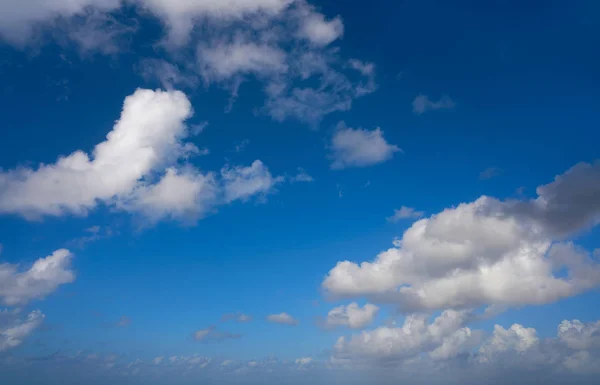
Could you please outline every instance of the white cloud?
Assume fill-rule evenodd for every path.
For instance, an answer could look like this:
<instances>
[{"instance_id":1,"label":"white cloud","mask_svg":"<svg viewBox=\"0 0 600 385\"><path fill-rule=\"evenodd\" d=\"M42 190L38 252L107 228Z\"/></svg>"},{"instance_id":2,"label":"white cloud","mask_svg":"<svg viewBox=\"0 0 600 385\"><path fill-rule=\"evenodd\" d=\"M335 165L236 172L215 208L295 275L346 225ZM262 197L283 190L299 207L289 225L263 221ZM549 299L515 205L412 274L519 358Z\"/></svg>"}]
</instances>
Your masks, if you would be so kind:
<instances>
[{"instance_id":1,"label":"white cloud","mask_svg":"<svg viewBox=\"0 0 600 385\"><path fill-rule=\"evenodd\" d=\"M394 210L394 214L392 216L387 218L387 220L394 223L399 221L403 219L416 219L422 217L425 213L421 211L416 211L414 208L403 206L402 205L400 209Z\"/></svg>"},{"instance_id":2,"label":"white cloud","mask_svg":"<svg viewBox=\"0 0 600 385\"><path fill-rule=\"evenodd\" d=\"M578 320L571 320L573 321L564 320L558 327L558 336L561 341L566 344L569 348L577 350L586 350L594 348L600 348L600 321L589 323L583 323Z\"/></svg>"},{"instance_id":3,"label":"white cloud","mask_svg":"<svg viewBox=\"0 0 600 385\"><path fill-rule=\"evenodd\" d=\"M270 322L295 326L299 323L299 322L290 315L284 312L283 313L277 314L268 315L267 320Z\"/></svg>"},{"instance_id":4,"label":"white cloud","mask_svg":"<svg viewBox=\"0 0 600 385\"><path fill-rule=\"evenodd\" d=\"M252 196L259 194L268 194L279 183L283 182L284 178L280 176L274 178L266 166L261 161L257 160L247 167L224 167L221 171L221 178L223 182L224 194L226 202L231 202L235 200L246 200Z\"/></svg>"},{"instance_id":5,"label":"white cloud","mask_svg":"<svg viewBox=\"0 0 600 385\"><path fill-rule=\"evenodd\" d=\"M202 77L207 85L214 83L224 86L232 93L227 111L237 97L240 85L248 78L253 76L263 82L267 99L260 111L279 121L293 118L316 126L324 115L337 111L349 110L354 99L376 91L374 64L353 59L349 62L342 59L338 49L330 45L344 33L344 24L339 16L328 18L305 0L228 0L224 1L204 0L74 0L52 0L39 5L33 0L27 0L17 8L0 3L0 37L15 45L24 46L31 41L35 31L56 30L56 20L60 19L61 39L73 40L84 53L101 52L105 54L115 54L124 49L137 29L138 20L149 14L155 16L163 23L165 38L157 45L173 63L157 59L142 60L140 72L147 78L157 78L165 88L170 89L177 85L196 87L198 77ZM192 46L197 58L197 67L193 68L186 53Z\"/></svg>"},{"instance_id":6,"label":"white cloud","mask_svg":"<svg viewBox=\"0 0 600 385\"><path fill-rule=\"evenodd\" d=\"M395 247L380 253L374 261L358 264L348 261L341 261L331 270L322 285L332 295L346 297L368 296L372 301L395 302L405 311L429 309L466 308L489 305L506 306L517 306L548 303L572 296L600 285L600 264L592 259L590 254L569 243L556 243L556 225L565 227L565 223L555 223L555 212L567 212L570 206L575 210L566 217L571 232L586 227L593 223L598 214L595 204L594 184L579 183L581 189L574 193L570 185L572 170L560 177L562 193L548 195L548 186L538 188L539 197L534 201L504 202L485 196L471 203L465 203L414 223L395 244ZM584 204L589 210L581 210L582 201L574 197L588 197ZM551 203L559 201L561 206Z\"/></svg>"},{"instance_id":7,"label":"white cloud","mask_svg":"<svg viewBox=\"0 0 600 385\"><path fill-rule=\"evenodd\" d=\"M0 265L0 298L4 304L11 306L25 304L33 299L40 299L45 297L55 291L60 285L73 282L75 279L75 275L71 268L71 263L72 255L67 249L58 249L48 257L37 259L30 269L20 272L19 266L5 263Z\"/></svg>"},{"instance_id":8,"label":"white cloud","mask_svg":"<svg viewBox=\"0 0 600 385\"><path fill-rule=\"evenodd\" d=\"M354 302L346 306L340 306L333 309L329 312L325 321L325 326L328 327L345 326L351 329L361 329L366 327L372 323L376 316L380 308L371 304L365 304L362 308L356 303Z\"/></svg>"},{"instance_id":9,"label":"white cloud","mask_svg":"<svg viewBox=\"0 0 600 385\"><path fill-rule=\"evenodd\" d=\"M435 102L431 100L425 95L421 94L416 97L412 103L413 107L413 112L418 115L420 115L428 111L431 111L443 109L450 109L455 108L456 104L453 100L446 96L443 96L439 101Z\"/></svg>"},{"instance_id":10,"label":"white cloud","mask_svg":"<svg viewBox=\"0 0 600 385\"><path fill-rule=\"evenodd\" d=\"M513 324L508 330L499 325L494 326L493 335L479 348L478 355L478 359L482 362L490 362L497 355L508 351L518 353L523 353L539 342L536 329L530 328L526 328L518 324Z\"/></svg>"},{"instance_id":11,"label":"white cloud","mask_svg":"<svg viewBox=\"0 0 600 385\"><path fill-rule=\"evenodd\" d=\"M231 78L235 75L253 74L259 76L264 76L287 72L286 53L278 48L266 45L261 45L254 42L246 42L238 40L230 43L224 42L213 42L213 46L199 45L197 51L200 74L208 81L220 81Z\"/></svg>"},{"instance_id":12,"label":"white cloud","mask_svg":"<svg viewBox=\"0 0 600 385\"><path fill-rule=\"evenodd\" d=\"M188 167L181 170L173 168L168 168L164 176L155 185L140 185L133 192L128 201L123 203L122 207L129 211L142 213L153 222L166 218L196 221L215 206L218 202L219 186L213 173L201 174L198 170Z\"/></svg>"},{"instance_id":13,"label":"white cloud","mask_svg":"<svg viewBox=\"0 0 600 385\"><path fill-rule=\"evenodd\" d=\"M122 210L143 215L149 224L164 219L169 219L193 223L219 206L240 199L245 201L255 195L265 196L286 179L281 176L274 177L260 160L256 160L249 166L226 166L221 169L220 176L210 172L203 173L186 162L189 157L201 153L198 148L185 140L190 133L184 121L192 115L191 104L185 95L178 91L155 91L138 89L134 94L126 98L120 120L115 125L105 141L96 146L91 156L80 150L59 158L54 164L42 164L36 169L22 167L15 170L0 172L0 213L14 213L29 218L70 214L85 215L101 203Z\"/></svg>"},{"instance_id":14,"label":"white cloud","mask_svg":"<svg viewBox=\"0 0 600 385\"><path fill-rule=\"evenodd\" d=\"M344 29L343 22L339 16L329 21L325 20L324 15L318 13L314 12L307 12L305 16L302 20L299 32L302 37L306 38L316 45L324 46L329 44L341 37L343 35Z\"/></svg>"},{"instance_id":15,"label":"white cloud","mask_svg":"<svg viewBox=\"0 0 600 385\"><path fill-rule=\"evenodd\" d=\"M159 167L184 155L191 148L183 145L182 140L188 133L183 121L192 115L191 104L183 93L177 91L169 92L145 90L139 89L125 100L121 117L107 137L105 141L96 146L91 157L83 151L77 151L67 156L59 158L55 164L41 165L36 170L24 168L0 174L0 211L7 213L17 213L28 216L59 215L66 213L83 214L97 205L99 201L109 202L128 196L143 178Z\"/></svg>"},{"instance_id":16,"label":"white cloud","mask_svg":"<svg viewBox=\"0 0 600 385\"><path fill-rule=\"evenodd\" d=\"M369 331L364 331L350 338L340 337L334 347L334 356L339 359L349 359L355 361L379 362L402 361L415 357L423 353L430 353L436 358L450 358L471 348L479 342L481 334L463 326L469 315L466 311L460 312L449 310L444 312L430 324L426 323L428 317L424 315L413 315L407 316L402 327L382 327Z\"/></svg>"},{"instance_id":17,"label":"white cloud","mask_svg":"<svg viewBox=\"0 0 600 385\"><path fill-rule=\"evenodd\" d=\"M394 153L401 150L395 145L390 144L386 141L380 128L371 131L360 129L347 128L343 123L340 123L332 138L331 149L331 157L332 161L331 168L336 170L351 167L364 167L373 165L384 162L392 158Z\"/></svg>"},{"instance_id":18,"label":"white cloud","mask_svg":"<svg viewBox=\"0 0 600 385\"><path fill-rule=\"evenodd\" d=\"M0 311L0 352L17 347L36 329L42 324L45 316L38 309L28 314L27 318L25 320L13 319L14 313L10 314Z\"/></svg>"}]
</instances>

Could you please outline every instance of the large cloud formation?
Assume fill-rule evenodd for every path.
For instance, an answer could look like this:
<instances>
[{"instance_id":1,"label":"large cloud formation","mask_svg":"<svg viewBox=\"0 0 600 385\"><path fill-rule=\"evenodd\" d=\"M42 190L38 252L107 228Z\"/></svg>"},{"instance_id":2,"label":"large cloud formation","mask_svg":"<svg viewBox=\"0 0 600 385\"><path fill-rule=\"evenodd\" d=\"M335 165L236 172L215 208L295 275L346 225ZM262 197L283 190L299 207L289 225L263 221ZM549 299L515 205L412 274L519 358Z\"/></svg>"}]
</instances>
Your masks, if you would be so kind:
<instances>
[{"instance_id":1,"label":"large cloud formation","mask_svg":"<svg viewBox=\"0 0 600 385\"><path fill-rule=\"evenodd\" d=\"M374 261L359 264L349 261L341 261L329 272L322 285L330 295L344 297L370 297L373 301L397 303L404 312L470 308L489 305L501 307L548 303L586 291L600 284L600 265L589 253L570 242L564 241L564 237L576 233L597 224L600 217L600 161L593 164L580 163L556 178L554 182L537 188L538 198L526 201L503 201L484 196L471 203L464 203L427 218L416 221L395 243L395 247L379 254Z\"/></svg>"},{"instance_id":2,"label":"large cloud formation","mask_svg":"<svg viewBox=\"0 0 600 385\"><path fill-rule=\"evenodd\" d=\"M158 18L164 29L164 36L157 46L161 54L160 58L151 58L140 61L140 71L146 79L157 78L166 89L178 86L198 86L200 77L206 85L215 84L228 90L231 94L228 110L237 97L242 83L252 77L262 81L266 100L260 111L278 121L294 118L316 126L325 114L349 109L355 99L376 90L374 65L355 59L342 59L338 48L330 46L344 34L343 20L338 16L329 19L305 0L231 0L223 1L201 0L78 0L74 1L60 0L39 1L27 0L16 6L5 2L0 5L0 38L18 47L25 47L44 31L51 30L53 36L60 36L58 42L73 42L83 53L98 52L115 55L130 36L142 29L147 18Z\"/></svg>"},{"instance_id":3,"label":"large cloud formation","mask_svg":"<svg viewBox=\"0 0 600 385\"><path fill-rule=\"evenodd\" d=\"M23 167L0 173L0 212L18 214L28 218L69 214L84 215L101 203L118 209L141 214L153 221L163 219L196 220L219 205L239 200L246 200L257 194L266 195L279 183L283 181L283 177L274 177L263 163L257 160L249 166L224 166L220 172L220 176L212 172L203 173L186 160L200 151L196 146L185 140L190 134L185 122L193 113L190 102L182 92L139 89L125 99L121 116L104 141L96 145L91 155L80 150L61 157L54 164L42 164L36 169Z\"/></svg>"}]
</instances>

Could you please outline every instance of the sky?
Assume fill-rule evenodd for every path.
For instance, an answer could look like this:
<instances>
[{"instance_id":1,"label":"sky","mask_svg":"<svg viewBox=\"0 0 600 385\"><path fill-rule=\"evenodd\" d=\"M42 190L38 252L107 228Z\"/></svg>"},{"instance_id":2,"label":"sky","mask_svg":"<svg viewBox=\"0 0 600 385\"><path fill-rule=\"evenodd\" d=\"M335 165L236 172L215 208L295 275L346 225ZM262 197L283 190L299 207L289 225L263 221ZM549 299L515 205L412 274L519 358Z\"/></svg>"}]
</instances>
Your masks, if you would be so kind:
<instances>
[{"instance_id":1,"label":"sky","mask_svg":"<svg viewBox=\"0 0 600 385\"><path fill-rule=\"evenodd\" d=\"M347 1L321 0L24 0L0 2L0 117L0 382L10 384L399 384L539 383L592 384L600 367L600 150L600 54L600 9L594 0L484 2L468 0Z\"/></svg>"}]
</instances>

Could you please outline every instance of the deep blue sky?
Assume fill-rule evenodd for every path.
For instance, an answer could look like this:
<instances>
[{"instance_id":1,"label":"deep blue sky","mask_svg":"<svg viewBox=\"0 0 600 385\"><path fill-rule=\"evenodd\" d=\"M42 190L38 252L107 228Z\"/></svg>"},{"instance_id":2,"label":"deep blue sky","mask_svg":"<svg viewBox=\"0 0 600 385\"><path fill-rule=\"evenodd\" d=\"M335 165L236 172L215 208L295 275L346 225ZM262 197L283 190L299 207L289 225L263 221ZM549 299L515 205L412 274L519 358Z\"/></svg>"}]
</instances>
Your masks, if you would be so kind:
<instances>
[{"instance_id":1,"label":"deep blue sky","mask_svg":"<svg viewBox=\"0 0 600 385\"><path fill-rule=\"evenodd\" d=\"M311 1L328 20L340 14L345 33L328 46L339 47L338 62L354 58L375 64L376 91L352 100L351 109L328 113L314 126L293 117L280 123L262 111L268 77L248 72L230 112L225 112L230 94L228 79L208 81L195 66L197 41L176 49L156 44L165 33L160 23L131 9L111 11L116 20L138 19L138 30L108 54L99 48L84 51L72 41L67 28L46 26L23 44L14 42L0 27L1 116L0 169L6 176L25 166L34 170L78 150L91 153L113 128L121 113L124 99L138 88L162 88L158 81L140 76L142 59L154 58L173 63L198 81L196 85L174 85L188 96L195 113L187 125L209 122L204 131L188 140L211 153L188 161L203 172L218 171L226 164L247 166L259 158L274 175L296 175L299 166L315 180L309 183L281 182L266 195L221 205L194 224L163 220L143 226L147 220L101 199L83 215L68 212L31 219L0 204L0 263L15 264L24 272L36 261L63 247L72 251L75 280L17 305L4 302L7 310L21 309L21 319L37 308L45 315L44 322L13 348L0 351L0 357L36 357L53 353L118 355L123 362L193 354L242 362L270 357L291 361L303 356L327 363L338 337L361 333L354 330L328 330L318 325L332 308L357 300L361 306L373 298L331 299L321 285L338 261L370 262L417 219L386 220L403 205L422 212L424 218L485 195L504 200L537 198L536 190L581 161L591 164L600 157L600 97L597 92L600 81L600 9L594 1L371 1L367 4L343 1ZM509 306L495 318L469 323L469 327L492 333L495 323L507 328L516 323L535 328L540 338L556 337L556 326L563 320L595 321L600 318L596 285L587 291L541 305ZM333 139L342 120L350 129L381 130L386 142L402 149L388 158L357 167L331 170ZM383 302L368 331L405 316L400 305ZM194 332L215 325L220 332L239 333L243 337L208 343L194 340ZM446 97L453 101L451 108L432 108L419 115L412 110L416 96L425 95L434 103ZM591 253L600 245L589 225L568 236ZM267 315L287 312L299 322L296 327L267 322ZM240 312L253 316L250 323L220 322L223 313ZM99 238L81 242L92 226L101 226ZM0 179L0 198L6 199L11 181ZM499 170L488 179L479 177L489 167ZM29 1L4 6L16 9L29 5ZM348 73L348 64L339 64L340 73Z\"/></svg>"}]
</instances>

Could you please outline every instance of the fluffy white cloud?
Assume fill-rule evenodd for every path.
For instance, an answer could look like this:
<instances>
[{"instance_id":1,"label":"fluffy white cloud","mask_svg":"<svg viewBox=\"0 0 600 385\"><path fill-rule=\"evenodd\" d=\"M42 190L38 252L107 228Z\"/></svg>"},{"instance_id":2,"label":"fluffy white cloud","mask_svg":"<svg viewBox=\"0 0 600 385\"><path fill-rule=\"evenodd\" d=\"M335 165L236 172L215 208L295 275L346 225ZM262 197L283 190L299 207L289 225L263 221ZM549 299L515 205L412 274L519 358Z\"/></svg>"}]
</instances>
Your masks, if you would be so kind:
<instances>
[{"instance_id":1,"label":"fluffy white cloud","mask_svg":"<svg viewBox=\"0 0 600 385\"><path fill-rule=\"evenodd\" d=\"M573 321L564 320L558 327L558 338L570 348L577 350L586 350L594 348L600 348L600 321L585 324L578 320L571 320Z\"/></svg>"},{"instance_id":2,"label":"fluffy white cloud","mask_svg":"<svg viewBox=\"0 0 600 385\"><path fill-rule=\"evenodd\" d=\"M257 159L249 166L226 166L221 169L219 177L213 173L203 173L189 164L180 164L201 151L194 145L184 141L190 133L184 121L192 115L191 103L181 91L139 90L126 98L120 119L104 141L96 146L91 156L82 151L77 151L67 156L60 157L54 164L42 164L37 169L21 168L0 173L0 213L13 213L22 215L27 218L36 218L48 215L56 216L66 214L84 215L101 203L126 211L141 214L151 223L164 219L170 219L194 222L218 206L238 200L247 200L255 195L266 196L279 183L285 181L283 176L273 176L265 165Z\"/></svg>"},{"instance_id":3,"label":"fluffy white cloud","mask_svg":"<svg viewBox=\"0 0 600 385\"><path fill-rule=\"evenodd\" d=\"M210 173L204 175L190 167L180 170L173 168L168 168L164 176L155 185L139 185L127 201L122 203L122 207L129 211L142 213L153 222L164 218L179 219L185 219L194 221L210 210L217 204L219 197L219 185L214 175Z\"/></svg>"},{"instance_id":4,"label":"fluffy white cloud","mask_svg":"<svg viewBox=\"0 0 600 385\"><path fill-rule=\"evenodd\" d=\"M224 167L221 171L221 178L223 182L224 194L226 202L231 202L235 200L246 200L252 196L259 194L264 195L271 191L279 183L283 182L284 178L280 176L274 178L266 166L261 161L257 160L247 167Z\"/></svg>"},{"instance_id":5,"label":"fluffy white cloud","mask_svg":"<svg viewBox=\"0 0 600 385\"><path fill-rule=\"evenodd\" d=\"M549 189L546 185L538 189L539 197L532 201L504 202L488 197L482 197L471 203L465 203L414 223L395 244L395 247L379 254L374 261L358 264L348 261L341 261L329 273L323 283L323 288L333 295L345 297L368 296L373 301L396 302L405 311L429 309L470 308L486 305L511 306L548 303L583 292L600 285L600 265L586 252L569 243L557 243L554 237L557 232L558 218L554 212L567 212L570 206L575 213L568 214L569 230L574 231L596 223L598 212L594 205L596 198L594 183L579 183L580 190L574 190L569 184L574 181L580 182L581 175L570 170L558 179L562 180L561 191L546 198ZM576 197L588 197L584 204L590 210L581 210L582 201ZM592 174L592 166L577 166ZM548 202L560 202L560 206Z\"/></svg>"},{"instance_id":6,"label":"fluffy white cloud","mask_svg":"<svg viewBox=\"0 0 600 385\"><path fill-rule=\"evenodd\" d=\"M325 20L324 16L312 10L306 10L303 12L304 16L302 19L299 32L300 36L306 38L316 45L324 46L329 44L336 40L343 35L344 29L343 22L339 16L329 21Z\"/></svg>"},{"instance_id":7,"label":"fluffy white cloud","mask_svg":"<svg viewBox=\"0 0 600 385\"><path fill-rule=\"evenodd\" d=\"M284 312L278 314L274 314L267 316L267 320L274 323L290 325L294 326L298 324L298 321L292 317L292 316Z\"/></svg>"},{"instance_id":8,"label":"fluffy white cloud","mask_svg":"<svg viewBox=\"0 0 600 385\"><path fill-rule=\"evenodd\" d=\"M399 221L403 219L414 219L422 217L425 213L421 211L418 211L413 208L402 205L400 209L394 210L394 214L386 219L394 223Z\"/></svg>"},{"instance_id":9,"label":"fluffy white cloud","mask_svg":"<svg viewBox=\"0 0 600 385\"><path fill-rule=\"evenodd\" d=\"M361 329L366 327L371 324L379 311L379 307L371 304L365 304L362 308L356 303L354 302L346 306L340 306L333 309L329 312L325 321L325 326L330 327L345 326L351 329Z\"/></svg>"},{"instance_id":10,"label":"fluffy white cloud","mask_svg":"<svg viewBox=\"0 0 600 385\"><path fill-rule=\"evenodd\" d=\"M38 309L28 314L27 318L24 321L15 317L18 313L5 311L0 311L0 352L19 346L30 334L42 324L45 316Z\"/></svg>"},{"instance_id":11,"label":"fluffy white cloud","mask_svg":"<svg viewBox=\"0 0 600 385\"><path fill-rule=\"evenodd\" d=\"M438 369L452 367L452 363L459 362L462 369L480 374L479 370L499 368L524 369L530 372L537 369L573 372L597 372L600 361L600 346L595 339L600 322L582 323L576 320L571 321L565 320L559 325L557 338L540 339L535 329L516 324L508 328L495 325L492 333L488 336L482 330L473 330L465 326L474 315L470 312L449 310L444 312L428 325L426 315L408 315L401 327L381 327L354 335L349 338L341 337L334 346L331 363L350 364L354 367L393 366L408 370L412 367ZM588 342L591 336L592 342Z\"/></svg>"},{"instance_id":12,"label":"fluffy white cloud","mask_svg":"<svg viewBox=\"0 0 600 385\"><path fill-rule=\"evenodd\" d=\"M537 331L532 328L526 328L518 324L513 324L508 330L499 325L494 326L493 334L479 349L477 357L480 362L491 362L498 354L507 352L520 353L524 353L533 346L538 343Z\"/></svg>"},{"instance_id":13,"label":"fluffy white cloud","mask_svg":"<svg viewBox=\"0 0 600 385\"><path fill-rule=\"evenodd\" d=\"M83 151L77 151L65 157L60 157L55 164L41 165L36 169L23 168L0 174L0 211L7 213L18 213L29 216L48 215L60 215L64 213L84 214L90 209L95 207L99 201L110 202L115 199L126 197L132 192L142 178L166 163L177 159L194 148L183 145L182 140L188 133L183 121L192 115L191 104L183 93L177 91L167 92L138 89L135 93L125 99L121 117L107 137L105 141L96 146L91 157Z\"/></svg>"},{"instance_id":14,"label":"fluffy white cloud","mask_svg":"<svg viewBox=\"0 0 600 385\"><path fill-rule=\"evenodd\" d=\"M354 129L346 127L343 123L340 123L332 138L331 149L332 169L341 169L349 167L365 167L384 162L392 158L394 153L401 150L395 145L390 144L386 141L380 128L370 131L362 129Z\"/></svg>"},{"instance_id":15,"label":"fluffy white cloud","mask_svg":"<svg viewBox=\"0 0 600 385\"><path fill-rule=\"evenodd\" d=\"M443 109L450 109L454 108L456 104L453 100L446 96L444 96L437 102L430 100L428 96L421 94L414 99L413 104L413 112L418 115L420 115L428 111L438 110Z\"/></svg>"},{"instance_id":16,"label":"fluffy white cloud","mask_svg":"<svg viewBox=\"0 0 600 385\"><path fill-rule=\"evenodd\" d=\"M427 316L415 314L407 317L402 327L382 327L369 331L365 331L350 338L340 337L334 347L334 355L339 359L349 359L355 361L403 361L417 356L423 353L430 353L436 358L450 358L473 347L480 342L480 333L475 333L463 326L469 316L468 312L448 310L444 312L431 323L427 324Z\"/></svg>"},{"instance_id":17,"label":"fluffy white cloud","mask_svg":"<svg viewBox=\"0 0 600 385\"><path fill-rule=\"evenodd\" d=\"M33 299L41 299L55 291L59 285L73 282L75 278L75 274L71 269L71 263L72 255L67 249L59 249L47 257L38 259L29 269L21 272L18 265L9 264L5 263L0 265L0 300L8 306L25 304Z\"/></svg>"}]
</instances>

